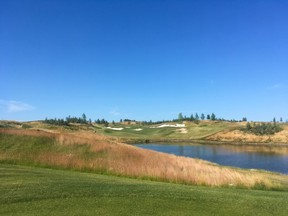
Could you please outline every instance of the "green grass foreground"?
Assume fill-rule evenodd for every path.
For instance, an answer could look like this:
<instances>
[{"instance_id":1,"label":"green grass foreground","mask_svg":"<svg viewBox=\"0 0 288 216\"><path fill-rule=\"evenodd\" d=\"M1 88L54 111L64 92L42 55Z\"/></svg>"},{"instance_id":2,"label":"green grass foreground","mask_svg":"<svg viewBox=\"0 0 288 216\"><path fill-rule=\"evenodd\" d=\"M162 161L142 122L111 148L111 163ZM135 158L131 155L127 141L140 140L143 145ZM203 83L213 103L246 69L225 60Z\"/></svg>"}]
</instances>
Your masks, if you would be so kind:
<instances>
[{"instance_id":1,"label":"green grass foreground","mask_svg":"<svg viewBox=\"0 0 288 216\"><path fill-rule=\"evenodd\" d=\"M102 175L72 171L66 171L5 164L0 164L0 215L94 215L255 215L287 215L288 209L288 192L266 191L222 188L212 188L200 186L191 186L132 179L120 177Z\"/></svg>"}]
</instances>

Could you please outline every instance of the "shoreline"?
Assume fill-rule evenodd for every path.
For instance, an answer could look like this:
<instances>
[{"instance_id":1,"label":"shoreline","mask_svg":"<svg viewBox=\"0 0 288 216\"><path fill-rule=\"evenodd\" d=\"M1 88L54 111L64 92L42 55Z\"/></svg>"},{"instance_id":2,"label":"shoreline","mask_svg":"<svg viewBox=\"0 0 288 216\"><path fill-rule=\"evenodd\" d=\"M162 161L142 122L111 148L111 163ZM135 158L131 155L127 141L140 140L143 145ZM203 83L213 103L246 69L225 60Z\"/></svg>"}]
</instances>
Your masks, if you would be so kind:
<instances>
[{"instance_id":1,"label":"shoreline","mask_svg":"<svg viewBox=\"0 0 288 216\"><path fill-rule=\"evenodd\" d=\"M160 143L158 144L164 143L173 144L171 143L194 144L199 144L206 145L204 144L215 145L227 145L246 146L256 146L275 147L288 147L288 143L274 143L254 142L241 142L237 141L233 142L229 141L223 141L196 139L137 139L125 140L126 139L120 141L129 144L138 144Z\"/></svg>"}]
</instances>

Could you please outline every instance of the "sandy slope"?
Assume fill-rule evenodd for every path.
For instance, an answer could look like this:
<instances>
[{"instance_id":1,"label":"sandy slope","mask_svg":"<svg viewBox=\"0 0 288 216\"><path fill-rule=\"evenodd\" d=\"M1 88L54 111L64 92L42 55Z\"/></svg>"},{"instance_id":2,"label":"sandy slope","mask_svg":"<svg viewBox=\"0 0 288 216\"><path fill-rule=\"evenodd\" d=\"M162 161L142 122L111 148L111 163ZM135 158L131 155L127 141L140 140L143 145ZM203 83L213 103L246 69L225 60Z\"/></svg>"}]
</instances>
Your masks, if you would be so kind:
<instances>
[{"instance_id":1,"label":"sandy slope","mask_svg":"<svg viewBox=\"0 0 288 216\"><path fill-rule=\"evenodd\" d=\"M288 145L288 125L283 128L285 129L280 132L273 135L261 135L263 136L248 133L244 133L244 132L239 130L227 131L220 132L206 138L208 140L222 141L233 142L262 143L287 143Z\"/></svg>"}]
</instances>

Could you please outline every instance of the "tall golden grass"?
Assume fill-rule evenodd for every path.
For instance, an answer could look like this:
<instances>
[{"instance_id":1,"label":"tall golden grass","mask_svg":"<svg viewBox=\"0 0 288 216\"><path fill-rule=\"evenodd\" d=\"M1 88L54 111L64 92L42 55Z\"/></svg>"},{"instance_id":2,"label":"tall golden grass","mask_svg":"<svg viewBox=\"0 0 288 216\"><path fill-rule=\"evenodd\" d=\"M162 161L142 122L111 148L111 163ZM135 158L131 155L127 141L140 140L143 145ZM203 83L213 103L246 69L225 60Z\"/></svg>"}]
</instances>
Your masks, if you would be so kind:
<instances>
[{"instance_id":1,"label":"tall golden grass","mask_svg":"<svg viewBox=\"0 0 288 216\"><path fill-rule=\"evenodd\" d=\"M34 162L55 167L70 168L80 170L93 170L91 171L103 170L109 173L126 176L136 177L175 182L199 185L220 186L239 186L251 188L259 184L263 185L268 188L275 187L275 183L270 180L265 173L222 167L203 160L181 157L142 149L119 142L115 139L108 138L104 136L84 131L70 133L66 132L54 132L54 133L36 130L0 129L0 133L12 134L22 136L43 136L51 138L55 140L56 145L63 145L68 146L83 144L89 145L91 152L96 153L94 157L84 158L74 153L68 152L38 152L37 155L25 155L25 157L30 157ZM20 154L11 155L0 153L1 160L14 159L21 160L24 156Z\"/></svg>"}]
</instances>

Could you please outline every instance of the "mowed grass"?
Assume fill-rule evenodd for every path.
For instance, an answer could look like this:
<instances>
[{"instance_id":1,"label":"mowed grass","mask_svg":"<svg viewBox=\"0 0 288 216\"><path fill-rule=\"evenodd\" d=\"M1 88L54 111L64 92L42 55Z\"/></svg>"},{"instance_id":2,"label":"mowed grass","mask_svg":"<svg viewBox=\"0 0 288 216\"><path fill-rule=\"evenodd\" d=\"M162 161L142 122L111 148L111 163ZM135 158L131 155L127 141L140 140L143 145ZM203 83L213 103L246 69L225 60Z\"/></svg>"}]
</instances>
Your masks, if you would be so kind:
<instances>
[{"instance_id":1,"label":"mowed grass","mask_svg":"<svg viewBox=\"0 0 288 216\"><path fill-rule=\"evenodd\" d=\"M125 125L117 124L113 127L118 128L123 128L123 130L117 130L107 129L103 128L102 130L97 130L101 133L105 135L121 138L125 140L133 139L138 140L146 140L144 139L153 140L161 140L166 139L164 140L171 139L169 140L178 139L203 139L216 133L223 131L228 131L242 127L241 123L230 122L218 121L201 121L197 124L192 122L185 122L185 133L181 132L180 128L166 127L161 128L157 128L158 125L145 126L141 125ZM134 129L143 129L138 131ZM173 122L169 124L177 124Z\"/></svg>"},{"instance_id":2,"label":"mowed grass","mask_svg":"<svg viewBox=\"0 0 288 216\"><path fill-rule=\"evenodd\" d=\"M0 163L0 215L94 215L222 215L259 215L263 216L268 215L287 215L288 209L288 192L247 190L243 189L213 188L201 186L191 186L132 179L124 178L72 171L67 171L21 166L10 165Z\"/></svg>"},{"instance_id":3,"label":"mowed grass","mask_svg":"<svg viewBox=\"0 0 288 216\"><path fill-rule=\"evenodd\" d=\"M124 129L120 131L108 129L104 129L99 132L105 135L117 137L125 139L130 139L128 138L137 139L161 139L173 136L178 137L174 135L177 134L175 130L177 129L173 128L151 128L146 126L136 125L128 128L124 128ZM141 131L137 131L134 129L139 129L137 128L143 129Z\"/></svg>"}]
</instances>

